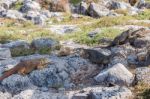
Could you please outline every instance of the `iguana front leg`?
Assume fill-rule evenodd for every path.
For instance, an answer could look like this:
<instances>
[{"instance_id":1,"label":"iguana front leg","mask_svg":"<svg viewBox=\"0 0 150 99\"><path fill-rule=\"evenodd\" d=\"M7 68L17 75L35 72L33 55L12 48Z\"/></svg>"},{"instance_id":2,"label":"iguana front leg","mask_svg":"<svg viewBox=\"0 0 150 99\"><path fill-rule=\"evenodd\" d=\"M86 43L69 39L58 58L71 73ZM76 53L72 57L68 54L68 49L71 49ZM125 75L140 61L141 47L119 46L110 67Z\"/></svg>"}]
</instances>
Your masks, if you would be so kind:
<instances>
[{"instance_id":1,"label":"iguana front leg","mask_svg":"<svg viewBox=\"0 0 150 99\"><path fill-rule=\"evenodd\" d=\"M25 76L26 75L24 66L23 68L22 68L18 70L18 74Z\"/></svg>"}]
</instances>

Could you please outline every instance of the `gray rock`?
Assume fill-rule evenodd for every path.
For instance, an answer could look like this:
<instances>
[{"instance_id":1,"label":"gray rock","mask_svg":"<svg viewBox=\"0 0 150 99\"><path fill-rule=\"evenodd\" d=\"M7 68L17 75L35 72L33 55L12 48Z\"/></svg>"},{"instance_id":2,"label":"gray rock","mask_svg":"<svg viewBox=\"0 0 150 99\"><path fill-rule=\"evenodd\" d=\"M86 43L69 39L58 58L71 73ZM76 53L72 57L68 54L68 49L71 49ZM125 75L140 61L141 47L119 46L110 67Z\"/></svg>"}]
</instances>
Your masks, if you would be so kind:
<instances>
[{"instance_id":1,"label":"gray rock","mask_svg":"<svg viewBox=\"0 0 150 99\"><path fill-rule=\"evenodd\" d=\"M40 15L40 12L38 11L28 11L25 16L26 19L29 20L33 21L34 23L34 18Z\"/></svg>"},{"instance_id":2,"label":"gray rock","mask_svg":"<svg viewBox=\"0 0 150 99\"><path fill-rule=\"evenodd\" d=\"M43 10L39 13L41 14L47 17L47 18L51 18L52 16L50 12L48 11L50 10Z\"/></svg>"},{"instance_id":3,"label":"gray rock","mask_svg":"<svg viewBox=\"0 0 150 99\"><path fill-rule=\"evenodd\" d=\"M0 17L4 17L2 16L6 13L6 9L4 7L0 6Z\"/></svg>"},{"instance_id":4,"label":"gray rock","mask_svg":"<svg viewBox=\"0 0 150 99\"><path fill-rule=\"evenodd\" d=\"M67 95L69 96L69 99L128 99L132 98L131 99L133 98L133 94L132 93L128 88L124 87L117 86L111 87L106 87L96 86L94 87L87 87L80 90L74 92L73 90L73 92L69 92Z\"/></svg>"},{"instance_id":5,"label":"gray rock","mask_svg":"<svg viewBox=\"0 0 150 99\"><path fill-rule=\"evenodd\" d=\"M7 11L2 13L2 16L7 18L16 19L24 20L23 15L22 13L16 10L7 10Z\"/></svg>"},{"instance_id":6,"label":"gray rock","mask_svg":"<svg viewBox=\"0 0 150 99\"><path fill-rule=\"evenodd\" d=\"M34 85L41 87L50 87L57 88L63 85L62 81L58 76L56 73L56 70L51 68L47 68L40 70L36 70L31 73L30 76L29 76L32 81Z\"/></svg>"},{"instance_id":7,"label":"gray rock","mask_svg":"<svg viewBox=\"0 0 150 99\"><path fill-rule=\"evenodd\" d=\"M96 36L97 34L101 32L101 29L100 28L96 28L96 29L88 33L88 36L92 38Z\"/></svg>"},{"instance_id":8,"label":"gray rock","mask_svg":"<svg viewBox=\"0 0 150 99\"><path fill-rule=\"evenodd\" d=\"M37 89L30 89L23 91L17 95L16 95L11 99L67 99L69 98L65 95L60 93L50 93L49 91L45 92L41 91Z\"/></svg>"},{"instance_id":9,"label":"gray rock","mask_svg":"<svg viewBox=\"0 0 150 99\"><path fill-rule=\"evenodd\" d=\"M6 9L10 9L12 6L13 5L19 0L1 0L0 3L0 5Z\"/></svg>"},{"instance_id":10,"label":"gray rock","mask_svg":"<svg viewBox=\"0 0 150 99\"><path fill-rule=\"evenodd\" d=\"M135 47L142 48L148 46L149 46L150 40L150 36L147 35L146 37L140 38L135 39L134 44ZM149 31L149 33L150 33L150 32Z\"/></svg>"},{"instance_id":11,"label":"gray rock","mask_svg":"<svg viewBox=\"0 0 150 99\"><path fill-rule=\"evenodd\" d=\"M2 47L8 48L12 49L10 48L29 48L29 45L26 41L22 40L16 40L18 41L13 41L9 43L3 44Z\"/></svg>"},{"instance_id":12,"label":"gray rock","mask_svg":"<svg viewBox=\"0 0 150 99\"><path fill-rule=\"evenodd\" d=\"M77 12L80 14L86 15L87 13L88 6L86 2L81 2L80 4Z\"/></svg>"},{"instance_id":13,"label":"gray rock","mask_svg":"<svg viewBox=\"0 0 150 99\"><path fill-rule=\"evenodd\" d=\"M135 77L135 82L137 83L141 83L150 84L150 68L148 67L139 67L141 68L137 68L135 74L136 72Z\"/></svg>"},{"instance_id":14,"label":"gray rock","mask_svg":"<svg viewBox=\"0 0 150 99\"><path fill-rule=\"evenodd\" d=\"M17 74L13 74L15 75L9 76L9 77L4 79L2 82L2 84L8 92L15 93L17 93L26 89L33 87L33 85L30 80L27 76L22 76Z\"/></svg>"},{"instance_id":15,"label":"gray rock","mask_svg":"<svg viewBox=\"0 0 150 99\"><path fill-rule=\"evenodd\" d=\"M105 6L99 5L95 3L91 3L88 9L88 14L93 17L100 17L107 16L110 12Z\"/></svg>"},{"instance_id":16,"label":"gray rock","mask_svg":"<svg viewBox=\"0 0 150 99\"><path fill-rule=\"evenodd\" d=\"M130 6L130 5L124 2L121 2L110 0L111 1L107 2L106 7L111 10L120 9L126 9L132 6Z\"/></svg>"},{"instance_id":17,"label":"gray rock","mask_svg":"<svg viewBox=\"0 0 150 99\"><path fill-rule=\"evenodd\" d=\"M64 80L68 79L69 76L67 72L63 71L59 73L59 77L60 76L62 80Z\"/></svg>"},{"instance_id":18,"label":"gray rock","mask_svg":"<svg viewBox=\"0 0 150 99\"><path fill-rule=\"evenodd\" d=\"M34 1L29 0L25 0L21 9L21 11L25 13L29 11L39 11L41 8L39 3Z\"/></svg>"},{"instance_id":19,"label":"gray rock","mask_svg":"<svg viewBox=\"0 0 150 99\"><path fill-rule=\"evenodd\" d=\"M95 48L93 49L84 49L82 55L81 56L85 58L87 58L92 62L98 64L106 64L110 62L111 55L111 51L106 49Z\"/></svg>"},{"instance_id":20,"label":"gray rock","mask_svg":"<svg viewBox=\"0 0 150 99\"><path fill-rule=\"evenodd\" d=\"M45 25L45 20L46 22L47 17L43 15L37 15L39 16L34 17L34 24L43 25Z\"/></svg>"},{"instance_id":21,"label":"gray rock","mask_svg":"<svg viewBox=\"0 0 150 99\"><path fill-rule=\"evenodd\" d=\"M7 58L11 58L11 53L9 48L0 48L0 60L3 59Z\"/></svg>"},{"instance_id":22,"label":"gray rock","mask_svg":"<svg viewBox=\"0 0 150 99\"><path fill-rule=\"evenodd\" d=\"M102 84L103 84L103 83L107 85L108 84L114 84L121 85L130 86L132 83L134 78L133 74L129 71L127 69L125 66L119 63L117 64L112 67L102 71L94 78L96 81Z\"/></svg>"},{"instance_id":23,"label":"gray rock","mask_svg":"<svg viewBox=\"0 0 150 99\"><path fill-rule=\"evenodd\" d=\"M107 88L103 87L105 88L96 88L91 91L90 96L89 94L90 99L130 99L131 98L132 99L133 97L132 93L129 89L125 87L115 86L116 87L111 87Z\"/></svg>"},{"instance_id":24,"label":"gray rock","mask_svg":"<svg viewBox=\"0 0 150 99\"><path fill-rule=\"evenodd\" d=\"M2 93L4 92L0 92L0 99L11 99L12 97L12 95L10 93L6 92Z\"/></svg>"},{"instance_id":25,"label":"gray rock","mask_svg":"<svg viewBox=\"0 0 150 99\"><path fill-rule=\"evenodd\" d=\"M42 38L34 40L33 40L31 44L32 47L36 49L49 48L54 49L59 46L59 42L56 41L52 39L48 38Z\"/></svg>"}]
</instances>

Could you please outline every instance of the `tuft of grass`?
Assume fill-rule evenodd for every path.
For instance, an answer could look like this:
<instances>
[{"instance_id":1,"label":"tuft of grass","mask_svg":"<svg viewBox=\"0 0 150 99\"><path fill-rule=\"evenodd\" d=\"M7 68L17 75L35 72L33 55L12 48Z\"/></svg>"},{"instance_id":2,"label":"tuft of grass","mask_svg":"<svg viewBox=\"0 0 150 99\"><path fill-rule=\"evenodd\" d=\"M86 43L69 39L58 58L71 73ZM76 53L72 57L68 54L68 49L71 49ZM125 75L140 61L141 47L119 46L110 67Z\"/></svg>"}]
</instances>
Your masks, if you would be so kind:
<instances>
[{"instance_id":1,"label":"tuft of grass","mask_svg":"<svg viewBox=\"0 0 150 99\"><path fill-rule=\"evenodd\" d=\"M12 57L23 56L31 55L35 53L35 51L31 49L19 48L14 48L10 50L11 52Z\"/></svg>"},{"instance_id":2,"label":"tuft of grass","mask_svg":"<svg viewBox=\"0 0 150 99\"><path fill-rule=\"evenodd\" d=\"M134 98L139 99L150 99L150 85L146 84L147 83L140 82L139 84L135 86L134 91L136 94L135 93L136 97Z\"/></svg>"},{"instance_id":3,"label":"tuft of grass","mask_svg":"<svg viewBox=\"0 0 150 99\"><path fill-rule=\"evenodd\" d=\"M65 39L70 39L70 38L74 41L81 44L85 44L91 46L100 44L100 39L105 38L113 39L123 31L117 29L111 28L104 28L100 31L99 32L99 33L95 35L96 36L92 38L88 36L88 33L92 31L93 31L94 28L88 26L84 26L83 28L82 26L82 30L83 31L74 33L66 35L65 34Z\"/></svg>"},{"instance_id":4,"label":"tuft of grass","mask_svg":"<svg viewBox=\"0 0 150 99\"><path fill-rule=\"evenodd\" d=\"M14 4L13 9L18 10L20 10L23 4L22 2L18 1Z\"/></svg>"},{"instance_id":5,"label":"tuft of grass","mask_svg":"<svg viewBox=\"0 0 150 99\"><path fill-rule=\"evenodd\" d=\"M146 9L148 10L145 10L137 15L135 16L134 17L139 20L150 20L150 10Z\"/></svg>"},{"instance_id":6,"label":"tuft of grass","mask_svg":"<svg viewBox=\"0 0 150 99\"><path fill-rule=\"evenodd\" d=\"M121 15L127 16L128 14L129 13L127 9L117 9L113 12L115 12L119 14L123 14Z\"/></svg>"},{"instance_id":7,"label":"tuft of grass","mask_svg":"<svg viewBox=\"0 0 150 99\"><path fill-rule=\"evenodd\" d=\"M133 20L134 18L131 16L120 16L116 17L104 17L100 19L99 20L97 23L96 25L95 23L95 27L108 27L116 25L127 25L129 21L129 20Z\"/></svg>"}]
</instances>

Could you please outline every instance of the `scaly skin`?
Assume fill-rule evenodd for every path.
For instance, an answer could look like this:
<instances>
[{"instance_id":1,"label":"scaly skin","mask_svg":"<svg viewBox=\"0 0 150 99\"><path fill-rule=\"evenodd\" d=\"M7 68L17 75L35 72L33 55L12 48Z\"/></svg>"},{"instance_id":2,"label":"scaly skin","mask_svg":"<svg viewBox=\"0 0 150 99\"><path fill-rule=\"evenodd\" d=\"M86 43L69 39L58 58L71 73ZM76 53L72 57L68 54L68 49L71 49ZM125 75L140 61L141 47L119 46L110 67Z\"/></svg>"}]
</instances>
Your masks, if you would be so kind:
<instances>
[{"instance_id":1,"label":"scaly skin","mask_svg":"<svg viewBox=\"0 0 150 99\"><path fill-rule=\"evenodd\" d=\"M0 78L0 82L6 78L12 75L12 74L16 74L17 73L23 75L25 75L31 72L36 69L41 69L46 67L48 63L49 64L50 64L52 63L48 62L48 60L44 58L39 58L41 59L34 59L30 60L22 61L13 68L5 72Z\"/></svg>"},{"instance_id":2,"label":"scaly skin","mask_svg":"<svg viewBox=\"0 0 150 99\"><path fill-rule=\"evenodd\" d=\"M141 28L137 30L130 29L124 32L120 35L115 38L114 41L107 47L112 47L113 46L125 44L127 41L133 38L141 37L144 36L145 33L148 33L148 31L147 31L143 28Z\"/></svg>"}]
</instances>

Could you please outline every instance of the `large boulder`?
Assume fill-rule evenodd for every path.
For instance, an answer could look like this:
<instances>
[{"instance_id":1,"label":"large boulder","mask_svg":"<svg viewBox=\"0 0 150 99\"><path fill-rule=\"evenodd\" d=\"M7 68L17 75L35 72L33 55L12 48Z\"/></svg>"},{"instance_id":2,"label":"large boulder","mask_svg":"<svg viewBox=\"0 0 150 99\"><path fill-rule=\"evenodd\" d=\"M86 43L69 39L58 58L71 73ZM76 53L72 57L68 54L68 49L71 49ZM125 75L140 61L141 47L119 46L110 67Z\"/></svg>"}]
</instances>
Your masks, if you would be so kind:
<instances>
[{"instance_id":1,"label":"large boulder","mask_svg":"<svg viewBox=\"0 0 150 99\"><path fill-rule=\"evenodd\" d=\"M87 11L87 12L90 16L98 18L96 17L99 17L107 16L111 13L110 12L106 7L95 3L91 3L89 6L88 10Z\"/></svg>"},{"instance_id":2,"label":"large boulder","mask_svg":"<svg viewBox=\"0 0 150 99\"><path fill-rule=\"evenodd\" d=\"M39 11L41 8L39 3L31 0L25 0L22 7L21 6L21 11L25 13L29 11Z\"/></svg>"},{"instance_id":3,"label":"large boulder","mask_svg":"<svg viewBox=\"0 0 150 99\"><path fill-rule=\"evenodd\" d=\"M38 50L39 49L47 48L54 49L58 47L59 46L59 42L56 41L52 39L48 38L42 38L34 40L33 40L31 44L31 47Z\"/></svg>"},{"instance_id":4,"label":"large boulder","mask_svg":"<svg viewBox=\"0 0 150 99\"><path fill-rule=\"evenodd\" d=\"M39 87L47 87L58 88L62 86L63 85L62 81L56 73L56 70L51 68L47 68L40 70L36 70L31 73L30 76L29 76L33 83L35 85Z\"/></svg>"},{"instance_id":5,"label":"large boulder","mask_svg":"<svg viewBox=\"0 0 150 99\"><path fill-rule=\"evenodd\" d=\"M17 74L13 74L15 75L10 76L2 81L2 84L7 91L13 93L17 93L26 89L33 87L33 85L30 80L27 76L22 76Z\"/></svg>"},{"instance_id":6,"label":"large boulder","mask_svg":"<svg viewBox=\"0 0 150 99\"><path fill-rule=\"evenodd\" d=\"M113 84L129 86L132 84L134 78L133 74L129 71L127 69L125 66L119 63L115 65L110 68L106 69L102 71L94 78L98 83L103 84L110 85L108 84Z\"/></svg>"},{"instance_id":7,"label":"large boulder","mask_svg":"<svg viewBox=\"0 0 150 99\"><path fill-rule=\"evenodd\" d=\"M87 58L92 62L98 64L106 64L110 62L111 55L111 51L106 49L94 48L96 49L84 49L81 51L81 55L83 58Z\"/></svg>"}]
</instances>

